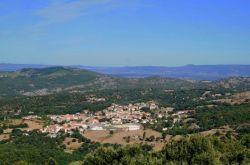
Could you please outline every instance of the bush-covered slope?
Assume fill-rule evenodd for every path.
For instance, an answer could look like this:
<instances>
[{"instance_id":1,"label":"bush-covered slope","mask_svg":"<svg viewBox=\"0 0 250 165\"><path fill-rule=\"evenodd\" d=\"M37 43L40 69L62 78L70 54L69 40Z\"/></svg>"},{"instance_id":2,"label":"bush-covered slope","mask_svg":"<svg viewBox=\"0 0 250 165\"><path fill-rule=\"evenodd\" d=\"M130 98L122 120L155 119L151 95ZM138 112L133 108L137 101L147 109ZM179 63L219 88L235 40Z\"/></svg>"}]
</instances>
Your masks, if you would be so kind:
<instances>
[{"instance_id":1,"label":"bush-covered slope","mask_svg":"<svg viewBox=\"0 0 250 165\"><path fill-rule=\"evenodd\" d=\"M79 85L88 83L96 79L101 76L97 73L85 70L76 69L72 68L60 67L51 67L53 68L33 69L23 69L19 71L13 72L4 72L0 73L0 91L2 95L17 94L33 91L41 89L48 89L65 88L71 86Z\"/></svg>"}]
</instances>

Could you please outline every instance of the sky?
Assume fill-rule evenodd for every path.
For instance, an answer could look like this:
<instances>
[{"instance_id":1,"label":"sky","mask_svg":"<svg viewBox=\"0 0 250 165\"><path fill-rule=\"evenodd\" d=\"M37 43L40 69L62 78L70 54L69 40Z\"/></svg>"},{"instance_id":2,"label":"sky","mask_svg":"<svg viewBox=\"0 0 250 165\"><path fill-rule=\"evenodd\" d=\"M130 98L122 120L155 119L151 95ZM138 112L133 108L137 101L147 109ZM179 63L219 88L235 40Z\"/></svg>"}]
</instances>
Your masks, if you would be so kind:
<instances>
[{"instance_id":1,"label":"sky","mask_svg":"<svg viewBox=\"0 0 250 165\"><path fill-rule=\"evenodd\" d=\"M1 0L0 7L0 63L31 64L79 65L92 66L179 66L189 64L203 65L206 64L250 64L250 0Z\"/></svg>"}]
</instances>

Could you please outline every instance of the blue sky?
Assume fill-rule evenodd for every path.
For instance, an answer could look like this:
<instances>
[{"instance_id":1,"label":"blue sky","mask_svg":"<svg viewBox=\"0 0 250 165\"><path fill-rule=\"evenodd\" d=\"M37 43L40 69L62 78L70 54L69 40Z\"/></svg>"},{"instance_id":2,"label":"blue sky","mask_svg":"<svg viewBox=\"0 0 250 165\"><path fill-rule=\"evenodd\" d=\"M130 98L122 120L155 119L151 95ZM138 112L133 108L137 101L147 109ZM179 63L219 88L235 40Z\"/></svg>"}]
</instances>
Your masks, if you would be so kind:
<instances>
[{"instance_id":1,"label":"blue sky","mask_svg":"<svg viewBox=\"0 0 250 165\"><path fill-rule=\"evenodd\" d=\"M16 63L51 64L70 65L75 64L93 66L140 66L144 65L167 66L178 66L188 64L250 64L250 0L1 0L0 7L0 63Z\"/></svg>"}]
</instances>

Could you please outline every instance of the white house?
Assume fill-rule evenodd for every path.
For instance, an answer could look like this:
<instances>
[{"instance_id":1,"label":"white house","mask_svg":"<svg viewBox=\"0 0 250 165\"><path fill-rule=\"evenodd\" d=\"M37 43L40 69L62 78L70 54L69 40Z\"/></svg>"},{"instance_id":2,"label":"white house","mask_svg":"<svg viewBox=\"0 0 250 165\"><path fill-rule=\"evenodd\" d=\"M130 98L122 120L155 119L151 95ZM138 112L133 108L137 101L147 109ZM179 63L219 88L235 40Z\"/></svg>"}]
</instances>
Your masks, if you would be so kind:
<instances>
[{"instance_id":1,"label":"white house","mask_svg":"<svg viewBox=\"0 0 250 165\"><path fill-rule=\"evenodd\" d=\"M97 131L99 131L104 130L103 126L99 124L94 124L90 126L90 130Z\"/></svg>"},{"instance_id":2,"label":"white house","mask_svg":"<svg viewBox=\"0 0 250 165\"><path fill-rule=\"evenodd\" d=\"M124 125L128 128L129 131L137 130L140 130L141 126L138 124L129 123Z\"/></svg>"}]
</instances>

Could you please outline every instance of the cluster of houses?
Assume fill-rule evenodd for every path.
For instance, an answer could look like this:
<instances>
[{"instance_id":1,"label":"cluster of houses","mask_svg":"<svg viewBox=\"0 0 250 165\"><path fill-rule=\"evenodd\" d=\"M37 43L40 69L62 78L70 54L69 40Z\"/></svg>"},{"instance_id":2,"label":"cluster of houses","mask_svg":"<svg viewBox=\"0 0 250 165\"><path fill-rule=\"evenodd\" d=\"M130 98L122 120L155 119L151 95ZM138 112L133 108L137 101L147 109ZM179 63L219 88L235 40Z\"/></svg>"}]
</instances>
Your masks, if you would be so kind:
<instances>
[{"instance_id":1,"label":"cluster of houses","mask_svg":"<svg viewBox=\"0 0 250 165\"><path fill-rule=\"evenodd\" d=\"M57 136L58 132L68 133L72 133L72 130L78 129L83 134L86 130L99 131L107 130L110 131L133 131L142 129L142 124L148 123L153 124L158 120L155 118L161 118L165 117L166 118L170 116L174 118L173 124L187 117L189 113L194 111L190 110L179 111L175 113L173 112L173 108L170 107L166 108L159 108L155 102L151 101L146 103L139 103L124 105L113 104L105 110L99 111L95 113L91 113L87 110L82 113L71 114L61 115L48 115L47 117L53 121L53 124L47 126L40 130L42 131L40 132L47 133L51 136ZM22 118L26 120L38 119L41 117L34 115L30 115ZM156 112L154 116L147 110L153 110Z\"/></svg>"},{"instance_id":2,"label":"cluster of houses","mask_svg":"<svg viewBox=\"0 0 250 165\"><path fill-rule=\"evenodd\" d=\"M93 102L91 103L96 102L102 102L107 100L104 98L100 98L93 95L91 95L86 98L88 102Z\"/></svg>"},{"instance_id":3,"label":"cluster of houses","mask_svg":"<svg viewBox=\"0 0 250 165\"><path fill-rule=\"evenodd\" d=\"M72 130L77 129L82 133L87 130L100 131L104 130L115 131L132 131L139 130L142 128L141 124L153 121L151 114L142 110L143 108L147 108L153 110L158 108L157 104L153 102L149 102L147 103L138 103L125 105L121 105L113 104L105 110L96 112L95 114L89 113L89 111L84 111L84 113L69 114L63 115L48 115L47 117L53 121L53 124L47 126L40 130L42 131L40 132L47 133L51 136L56 136L60 132L68 133L72 133ZM39 119L39 116L32 115L22 118L26 120Z\"/></svg>"},{"instance_id":4,"label":"cluster of houses","mask_svg":"<svg viewBox=\"0 0 250 165\"><path fill-rule=\"evenodd\" d=\"M21 119L25 120L28 120L41 119L41 117L36 115L28 115L30 116L26 116Z\"/></svg>"},{"instance_id":5,"label":"cluster of houses","mask_svg":"<svg viewBox=\"0 0 250 165\"><path fill-rule=\"evenodd\" d=\"M108 121L100 122L98 118L96 117L86 117L85 119L81 121L77 119L76 121L73 117L70 121L63 121L63 123L60 123L49 125L42 129L41 132L45 133L49 133L51 136L55 136L59 133L58 132L62 131L65 133L72 133L72 130L78 129L81 133L85 133L83 132L87 130L98 131L108 130L117 131L130 131L137 130L141 129L141 125L137 123L132 123L116 124L112 124L109 122ZM57 121L62 120L57 118L55 120Z\"/></svg>"},{"instance_id":6,"label":"cluster of houses","mask_svg":"<svg viewBox=\"0 0 250 165\"><path fill-rule=\"evenodd\" d=\"M100 113L101 114L107 119L109 119L111 123L115 125L119 124L128 123L143 123L152 122L151 114L147 112L142 111L143 108L150 108L151 110L156 109L159 107L154 103L147 103L149 104L143 103L134 103L136 104L122 105L112 104L110 107L102 111L102 113ZM99 113L98 111L95 115L99 116Z\"/></svg>"}]
</instances>

